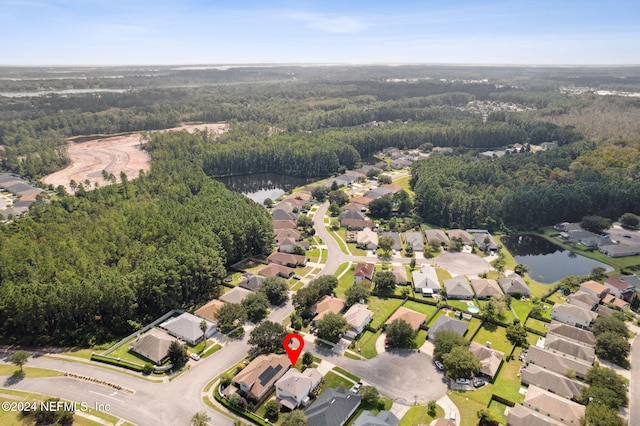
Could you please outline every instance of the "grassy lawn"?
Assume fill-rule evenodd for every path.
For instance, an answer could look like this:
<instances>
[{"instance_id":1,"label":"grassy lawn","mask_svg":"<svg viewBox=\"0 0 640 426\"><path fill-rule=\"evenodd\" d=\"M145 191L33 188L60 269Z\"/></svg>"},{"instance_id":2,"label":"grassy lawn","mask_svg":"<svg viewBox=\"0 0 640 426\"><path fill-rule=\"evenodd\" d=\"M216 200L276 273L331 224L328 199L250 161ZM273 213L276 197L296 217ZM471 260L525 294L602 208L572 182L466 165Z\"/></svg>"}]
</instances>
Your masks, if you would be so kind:
<instances>
[{"instance_id":1,"label":"grassy lawn","mask_svg":"<svg viewBox=\"0 0 640 426\"><path fill-rule=\"evenodd\" d=\"M385 322L395 309L401 305L402 299L382 298L373 296L369 298L368 307L373 313L373 319L370 324L372 328L377 329Z\"/></svg>"},{"instance_id":2,"label":"grassy lawn","mask_svg":"<svg viewBox=\"0 0 640 426\"><path fill-rule=\"evenodd\" d=\"M478 423L478 419L476 414L478 410L486 408L486 403L484 404L478 402L468 397L468 394L474 393L476 391L470 392L449 390L448 395L452 401L457 407L459 410L461 415L459 426L476 426Z\"/></svg>"},{"instance_id":3,"label":"grassy lawn","mask_svg":"<svg viewBox=\"0 0 640 426\"><path fill-rule=\"evenodd\" d=\"M355 256L366 256L367 252L367 251L358 247L357 246L355 243L348 243L347 245L349 249L350 252Z\"/></svg>"},{"instance_id":4,"label":"grassy lawn","mask_svg":"<svg viewBox=\"0 0 640 426\"><path fill-rule=\"evenodd\" d=\"M322 391L323 391L329 388L334 388L339 386L347 390L351 388L356 382L351 381L332 372L328 372L324 377L324 381L321 387Z\"/></svg>"},{"instance_id":5,"label":"grassy lawn","mask_svg":"<svg viewBox=\"0 0 640 426\"><path fill-rule=\"evenodd\" d=\"M540 283L532 279L528 276L526 276L525 279L530 289L533 296L541 297L547 293L554 284L546 284Z\"/></svg>"},{"instance_id":6,"label":"grassy lawn","mask_svg":"<svg viewBox=\"0 0 640 426\"><path fill-rule=\"evenodd\" d=\"M411 177L412 176L409 175L393 180L393 184L395 184L403 187L404 190L412 197L414 196L414 192L411 190L410 185L410 181Z\"/></svg>"},{"instance_id":7,"label":"grassy lawn","mask_svg":"<svg viewBox=\"0 0 640 426\"><path fill-rule=\"evenodd\" d=\"M205 358L212 355L221 349L223 347L219 344L215 344L213 345L209 345L207 348L205 353L200 355L203 358Z\"/></svg>"},{"instance_id":8,"label":"grassy lawn","mask_svg":"<svg viewBox=\"0 0 640 426\"><path fill-rule=\"evenodd\" d=\"M110 353L109 356L113 358L118 358L138 364L143 365L150 361L129 351L129 345L137 339L134 337Z\"/></svg>"},{"instance_id":9,"label":"grassy lawn","mask_svg":"<svg viewBox=\"0 0 640 426\"><path fill-rule=\"evenodd\" d=\"M335 291L336 296L343 299L346 299L345 294L348 289L353 285L353 271L350 267L346 272L338 281L338 285Z\"/></svg>"},{"instance_id":10,"label":"grassy lawn","mask_svg":"<svg viewBox=\"0 0 640 426\"><path fill-rule=\"evenodd\" d=\"M372 404L368 405L367 404L363 404L359 407L346 424L348 426L353 424L357 418L361 415L364 410L367 410L371 412L376 416L380 411L385 410L390 410L392 405L392 401L388 398L380 397L379 399L380 405L376 404Z\"/></svg>"},{"instance_id":11,"label":"grassy lawn","mask_svg":"<svg viewBox=\"0 0 640 426\"><path fill-rule=\"evenodd\" d=\"M342 253L349 255L350 253L345 242L343 238L341 238L339 234L334 231L333 231L331 227L326 227L327 230L337 242L341 249Z\"/></svg>"},{"instance_id":12,"label":"grassy lawn","mask_svg":"<svg viewBox=\"0 0 640 426\"><path fill-rule=\"evenodd\" d=\"M451 274L446 270L441 268L435 268L437 274L438 280L439 278L440 283L442 283L442 281L452 278Z\"/></svg>"},{"instance_id":13,"label":"grassy lawn","mask_svg":"<svg viewBox=\"0 0 640 426\"><path fill-rule=\"evenodd\" d=\"M539 320L532 318L528 318L525 324L528 327L535 330L545 333L547 332L547 328L544 326L547 324Z\"/></svg>"},{"instance_id":14,"label":"grassy lawn","mask_svg":"<svg viewBox=\"0 0 640 426\"><path fill-rule=\"evenodd\" d=\"M337 277L338 277L342 274L347 272L349 269L351 265L350 261L345 263L342 263L338 268L335 274L333 274Z\"/></svg>"},{"instance_id":15,"label":"grassy lawn","mask_svg":"<svg viewBox=\"0 0 640 426\"><path fill-rule=\"evenodd\" d=\"M508 309L503 312L502 316L498 318L498 320L504 323L508 324L512 324L513 320L516 318L515 315L511 309ZM479 307L482 308L490 301L483 300L479 300L478 303Z\"/></svg>"},{"instance_id":16,"label":"grassy lawn","mask_svg":"<svg viewBox=\"0 0 640 426\"><path fill-rule=\"evenodd\" d=\"M304 285L304 283L303 282L298 280L294 280L293 285L290 287L291 291L296 291L303 287Z\"/></svg>"},{"instance_id":17,"label":"grassy lawn","mask_svg":"<svg viewBox=\"0 0 640 426\"><path fill-rule=\"evenodd\" d=\"M488 409L493 415L496 420L503 424L506 424L506 419L505 410L507 409L507 405L501 403L494 400L492 400L489 405Z\"/></svg>"},{"instance_id":18,"label":"grassy lawn","mask_svg":"<svg viewBox=\"0 0 640 426\"><path fill-rule=\"evenodd\" d=\"M73 356L75 357L84 359L89 360L94 352L99 353L97 352L102 352L95 349L87 348L89 349L74 349L70 351L61 353L63 355Z\"/></svg>"},{"instance_id":19,"label":"grassy lawn","mask_svg":"<svg viewBox=\"0 0 640 426\"><path fill-rule=\"evenodd\" d=\"M474 341L482 345L485 345L487 341L491 342L492 348L500 351L506 354L510 353L513 346L506 338L506 329L504 328L485 323L480 329L474 338Z\"/></svg>"},{"instance_id":20,"label":"grassy lawn","mask_svg":"<svg viewBox=\"0 0 640 426\"><path fill-rule=\"evenodd\" d=\"M361 350L360 354L366 358L370 359L376 356L377 352L375 348L375 343L378 338L382 333L382 331L380 331L373 333L369 331L365 331L357 343L356 348L359 348Z\"/></svg>"},{"instance_id":21,"label":"grassy lawn","mask_svg":"<svg viewBox=\"0 0 640 426\"><path fill-rule=\"evenodd\" d=\"M527 317L533 306L532 302L528 301L520 300L513 298L511 300L511 307L515 312L518 318L523 323Z\"/></svg>"},{"instance_id":22,"label":"grassy lawn","mask_svg":"<svg viewBox=\"0 0 640 426\"><path fill-rule=\"evenodd\" d=\"M411 301L407 301L403 306L414 311L422 313L426 315L427 322L437 311L437 307L432 305Z\"/></svg>"},{"instance_id":23,"label":"grassy lawn","mask_svg":"<svg viewBox=\"0 0 640 426\"><path fill-rule=\"evenodd\" d=\"M427 331L420 329L417 334L417 335L415 339L416 347L419 348L424 344L427 339L428 335L427 336Z\"/></svg>"},{"instance_id":24,"label":"grassy lawn","mask_svg":"<svg viewBox=\"0 0 640 426\"><path fill-rule=\"evenodd\" d=\"M430 424L434 420L438 418L444 418L446 414L445 414L443 409L439 406L436 407L436 416L434 417L429 416L427 406L412 406L401 420L398 426L416 426L420 424Z\"/></svg>"},{"instance_id":25,"label":"grassy lawn","mask_svg":"<svg viewBox=\"0 0 640 426\"><path fill-rule=\"evenodd\" d=\"M337 366L333 368L333 372L334 371L347 377L355 382L359 382L361 379L357 376Z\"/></svg>"},{"instance_id":26,"label":"grassy lawn","mask_svg":"<svg viewBox=\"0 0 640 426\"><path fill-rule=\"evenodd\" d=\"M434 324L438 317L444 314L446 315L445 310L439 310L427 324L428 327L430 327Z\"/></svg>"},{"instance_id":27,"label":"grassy lawn","mask_svg":"<svg viewBox=\"0 0 640 426\"><path fill-rule=\"evenodd\" d=\"M321 253L319 248L314 248L314 249L307 251L306 255L308 259L309 257L310 262L316 262L319 260Z\"/></svg>"},{"instance_id":28,"label":"grassy lawn","mask_svg":"<svg viewBox=\"0 0 640 426\"><path fill-rule=\"evenodd\" d=\"M30 367L26 365L23 368L24 374L24 378L33 378L50 377L61 376L65 373L58 371L34 367ZM0 367L0 376L8 376L19 375L20 368L14 365L6 364L2 364Z\"/></svg>"},{"instance_id":29,"label":"grassy lawn","mask_svg":"<svg viewBox=\"0 0 640 426\"><path fill-rule=\"evenodd\" d=\"M467 338L474 335L474 334L479 328L482 324L482 320L478 319L479 318L472 317L472 319L468 321L468 328L467 332L466 337Z\"/></svg>"},{"instance_id":30,"label":"grassy lawn","mask_svg":"<svg viewBox=\"0 0 640 426\"><path fill-rule=\"evenodd\" d=\"M447 299L447 304L453 307L455 307L463 311L463 312L467 312L468 305L465 300L464 302L463 300Z\"/></svg>"}]
</instances>

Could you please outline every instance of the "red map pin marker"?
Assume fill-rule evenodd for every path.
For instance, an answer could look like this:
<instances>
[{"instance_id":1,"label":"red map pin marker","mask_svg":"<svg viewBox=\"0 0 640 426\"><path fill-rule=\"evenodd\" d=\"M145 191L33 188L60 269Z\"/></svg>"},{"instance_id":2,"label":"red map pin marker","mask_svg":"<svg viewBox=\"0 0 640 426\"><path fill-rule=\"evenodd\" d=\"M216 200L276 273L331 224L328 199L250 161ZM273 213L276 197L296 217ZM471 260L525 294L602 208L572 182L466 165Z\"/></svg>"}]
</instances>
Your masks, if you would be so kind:
<instances>
[{"instance_id":1,"label":"red map pin marker","mask_svg":"<svg viewBox=\"0 0 640 426\"><path fill-rule=\"evenodd\" d=\"M304 345L304 341L301 335L293 333L290 333L284 338L283 343L284 348L292 364L294 367L303 349ZM297 344L293 349L289 344L293 340L297 340Z\"/></svg>"}]
</instances>

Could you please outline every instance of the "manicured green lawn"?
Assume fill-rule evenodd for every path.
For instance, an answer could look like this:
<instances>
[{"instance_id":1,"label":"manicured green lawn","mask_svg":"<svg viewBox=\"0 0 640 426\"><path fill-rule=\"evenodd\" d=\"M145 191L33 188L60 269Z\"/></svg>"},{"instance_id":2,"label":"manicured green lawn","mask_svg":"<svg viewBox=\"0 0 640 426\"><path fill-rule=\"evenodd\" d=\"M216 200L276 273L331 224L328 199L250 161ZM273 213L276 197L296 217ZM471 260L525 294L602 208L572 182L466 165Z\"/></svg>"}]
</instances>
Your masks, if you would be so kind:
<instances>
[{"instance_id":1,"label":"manicured green lawn","mask_svg":"<svg viewBox=\"0 0 640 426\"><path fill-rule=\"evenodd\" d=\"M70 351L66 352L63 352L62 355L67 355L89 360L94 352L99 353L103 351L101 350L100 350L88 348L89 349L74 349Z\"/></svg>"},{"instance_id":2,"label":"manicured green lawn","mask_svg":"<svg viewBox=\"0 0 640 426\"><path fill-rule=\"evenodd\" d=\"M333 368L334 371L347 377L355 382L359 382L360 380L361 379L357 376L337 366Z\"/></svg>"},{"instance_id":3,"label":"manicured green lawn","mask_svg":"<svg viewBox=\"0 0 640 426\"><path fill-rule=\"evenodd\" d=\"M348 389L353 386L356 382L351 381L332 372L328 372L324 377L324 382L321 386L323 391L329 388L334 388L339 386L345 389Z\"/></svg>"},{"instance_id":4,"label":"manicured green lawn","mask_svg":"<svg viewBox=\"0 0 640 426\"><path fill-rule=\"evenodd\" d=\"M420 329L417 334L415 338L416 348L420 348L425 342L428 336L427 331Z\"/></svg>"},{"instance_id":5,"label":"manicured green lawn","mask_svg":"<svg viewBox=\"0 0 640 426\"><path fill-rule=\"evenodd\" d=\"M365 331L361 337L358 341L356 345L356 351L360 348L360 354L366 358L370 359L376 356L377 352L375 348L375 343L378 338L382 333L381 329L379 332L373 333L369 331Z\"/></svg>"},{"instance_id":6,"label":"manicured green lawn","mask_svg":"<svg viewBox=\"0 0 640 426\"><path fill-rule=\"evenodd\" d=\"M409 300L403 306L414 311L422 313L426 315L426 320L429 321L432 316L437 312L437 307L432 305L421 303L416 302Z\"/></svg>"},{"instance_id":7,"label":"manicured green lawn","mask_svg":"<svg viewBox=\"0 0 640 426\"><path fill-rule=\"evenodd\" d=\"M380 397L379 399L380 405L376 404L363 404L359 407L346 424L348 426L352 425L355 421L361 414L365 410L369 411L376 415L383 410L390 410L392 405L392 401L388 398Z\"/></svg>"},{"instance_id":8,"label":"manicured green lawn","mask_svg":"<svg viewBox=\"0 0 640 426\"><path fill-rule=\"evenodd\" d=\"M402 301L401 299L383 298L372 296L367 303L368 309L373 312L373 319L370 324L371 327L375 329L379 328L389 317L395 309L401 305Z\"/></svg>"},{"instance_id":9,"label":"manicured green lawn","mask_svg":"<svg viewBox=\"0 0 640 426\"><path fill-rule=\"evenodd\" d=\"M448 394L453 403L456 405L460 412L460 426L477 426L478 422L478 419L476 414L478 410L486 408L486 404L480 403L468 397L468 394L474 392L469 392L450 390ZM448 413L444 414L448 416Z\"/></svg>"},{"instance_id":10,"label":"manicured green lawn","mask_svg":"<svg viewBox=\"0 0 640 426\"><path fill-rule=\"evenodd\" d=\"M346 272L350 267L351 263L349 262L345 262L340 265L334 275L336 277L340 277L340 275Z\"/></svg>"},{"instance_id":11,"label":"manicured green lawn","mask_svg":"<svg viewBox=\"0 0 640 426\"><path fill-rule=\"evenodd\" d=\"M326 229L337 242L340 247L341 251L345 254L349 255L350 253L347 247L347 245L343 237L340 236L339 232L337 232L333 231L331 227L328 226Z\"/></svg>"},{"instance_id":12,"label":"manicured green lawn","mask_svg":"<svg viewBox=\"0 0 640 426\"><path fill-rule=\"evenodd\" d=\"M114 358L119 358L123 360L129 361L140 365L144 365L150 361L142 357L137 355L129 350L129 345L135 341L137 337L134 337L113 351L107 356Z\"/></svg>"},{"instance_id":13,"label":"manicured green lawn","mask_svg":"<svg viewBox=\"0 0 640 426\"><path fill-rule=\"evenodd\" d=\"M486 345L486 342L491 342L492 348L501 351L506 355L510 353L513 346L506 338L506 328L496 326L491 324L485 323L480 329L473 340L482 345Z\"/></svg>"},{"instance_id":14,"label":"manicured green lawn","mask_svg":"<svg viewBox=\"0 0 640 426\"><path fill-rule=\"evenodd\" d=\"M290 287L291 291L296 291L303 287L304 285L304 283L302 281L296 280L292 286Z\"/></svg>"},{"instance_id":15,"label":"manicured green lawn","mask_svg":"<svg viewBox=\"0 0 640 426\"><path fill-rule=\"evenodd\" d=\"M306 257L312 262L316 262L319 260L320 256L321 253L319 248L315 248L306 252Z\"/></svg>"},{"instance_id":16,"label":"manicured green lawn","mask_svg":"<svg viewBox=\"0 0 640 426\"><path fill-rule=\"evenodd\" d=\"M353 275L355 264L353 264L347 270L344 274L338 281L338 286L335 290L336 296L343 299L346 299L345 294L348 289L353 285Z\"/></svg>"},{"instance_id":17,"label":"manicured green lawn","mask_svg":"<svg viewBox=\"0 0 640 426\"><path fill-rule=\"evenodd\" d=\"M525 324L528 327L535 330L546 333L548 329L544 326L547 324L539 320L532 318L528 318Z\"/></svg>"},{"instance_id":18,"label":"manicured green lawn","mask_svg":"<svg viewBox=\"0 0 640 426\"><path fill-rule=\"evenodd\" d=\"M444 280L452 278L451 274L446 270L441 268L435 268L439 281L441 284Z\"/></svg>"},{"instance_id":19,"label":"manicured green lawn","mask_svg":"<svg viewBox=\"0 0 640 426\"><path fill-rule=\"evenodd\" d=\"M463 312L467 312L468 304L463 300L449 299L448 301L447 299L447 304L451 306L459 309L463 311Z\"/></svg>"},{"instance_id":20,"label":"manicured green lawn","mask_svg":"<svg viewBox=\"0 0 640 426\"><path fill-rule=\"evenodd\" d=\"M505 411L508 405L500 403L495 400L492 400L489 405L488 410L493 414L494 418L502 424L506 424L506 418Z\"/></svg>"},{"instance_id":21,"label":"manicured green lawn","mask_svg":"<svg viewBox=\"0 0 640 426\"><path fill-rule=\"evenodd\" d=\"M482 320L478 319L479 318L472 317L472 319L468 321L468 328L467 332L465 336L468 339L478 330L482 323Z\"/></svg>"},{"instance_id":22,"label":"manicured green lawn","mask_svg":"<svg viewBox=\"0 0 640 426\"><path fill-rule=\"evenodd\" d=\"M397 185L402 186L405 191L412 197L414 196L414 192L411 190L410 183L411 176L409 175L393 180L393 184Z\"/></svg>"},{"instance_id":23,"label":"manicured green lawn","mask_svg":"<svg viewBox=\"0 0 640 426\"><path fill-rule=\"evenodd\" d=\"M511 308L515 311L518 318L523 323L527 317L533 306L532 302L530 301L518 300L512 297L511 302Z\"/></svg>"},{"instance_id":24,"label":"manicured green lawn","mask_svg":"<svg viewBox=\"0 0 640 426\"><path fill-rule=\"evenodd\" d=\"M446 415L443 409L439 406L436 407L436 416L434 417L429 416L427 406L412 406L402 419L400 421L399 426L416 426L420 424L430 424L434 420L438 418L442 418Z\"/></svg>"},{"instance_id":25,"label":"manicured green lawn","mask_svg":"<svg viewBox=\"0 0 640 426\"><path fill-rule=\"evenodd\" d=\"M26 365L23 366L24 378L33 378L50 377L61 376L65 374L63 372L54 370L32 367ZM0 364L0 376L11 376L19 374L20 368L12 364Z\"/></svg>"}]
</instances>

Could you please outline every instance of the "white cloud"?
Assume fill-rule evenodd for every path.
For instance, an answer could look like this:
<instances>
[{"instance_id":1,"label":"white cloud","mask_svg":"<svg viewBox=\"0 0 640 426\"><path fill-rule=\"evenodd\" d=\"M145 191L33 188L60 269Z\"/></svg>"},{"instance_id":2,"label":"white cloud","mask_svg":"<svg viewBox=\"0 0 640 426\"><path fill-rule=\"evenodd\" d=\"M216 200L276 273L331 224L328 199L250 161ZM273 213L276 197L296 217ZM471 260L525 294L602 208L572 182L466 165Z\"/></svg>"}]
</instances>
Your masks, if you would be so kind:
<instances>
[{"instance_id":1,"label":"white cloud","mask_svg":"<svg viewBox=\"0 0 640 426\"><path fill-rule=\"evenodd\" d=\"M284 15L284 17L288 19L305 23L311 27L327 33L339 34L356 33L360 32L366 29L368 25L360 19L352 16L334 16L322 14L299 12L292 12Z\"/></svg>"}]
</instances>

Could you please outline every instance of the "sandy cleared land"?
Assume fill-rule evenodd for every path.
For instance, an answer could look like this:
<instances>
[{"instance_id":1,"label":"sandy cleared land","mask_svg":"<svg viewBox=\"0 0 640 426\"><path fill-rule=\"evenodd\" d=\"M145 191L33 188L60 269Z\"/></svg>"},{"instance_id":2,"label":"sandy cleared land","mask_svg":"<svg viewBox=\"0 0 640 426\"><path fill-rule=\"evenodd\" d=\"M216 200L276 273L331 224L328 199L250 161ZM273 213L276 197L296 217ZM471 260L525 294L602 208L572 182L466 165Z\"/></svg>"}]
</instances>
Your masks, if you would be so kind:
<instances>
[{"instance_id":1,"label":"sandy cleared land","mask_svg":"<svg viewBox=\"0 0 640 426\"><path fill-rule=\"evenodd\" d=\"M72 192L69 184L71 180L84 184L87 179L90 183L90 188L85 185L87 189L93 188L96 181L101 187L110 183L102 178L102 170L114 175L119 182L120 173L124 172L130 180L138 176L140 170L148 171L150 166L150 156L140 148L142 136L139 132L131 135L101 138L79 143L70 143L67 148L71 165L64 169L49 175L42 179L45 184L51 184L55 187L62 185L70 192ZM186 130L190 132L207 129L216 133L222 133L228 130L228 125L224 123L187 125L161 131L173 131Z\"/></svg>"}]
</instances>

